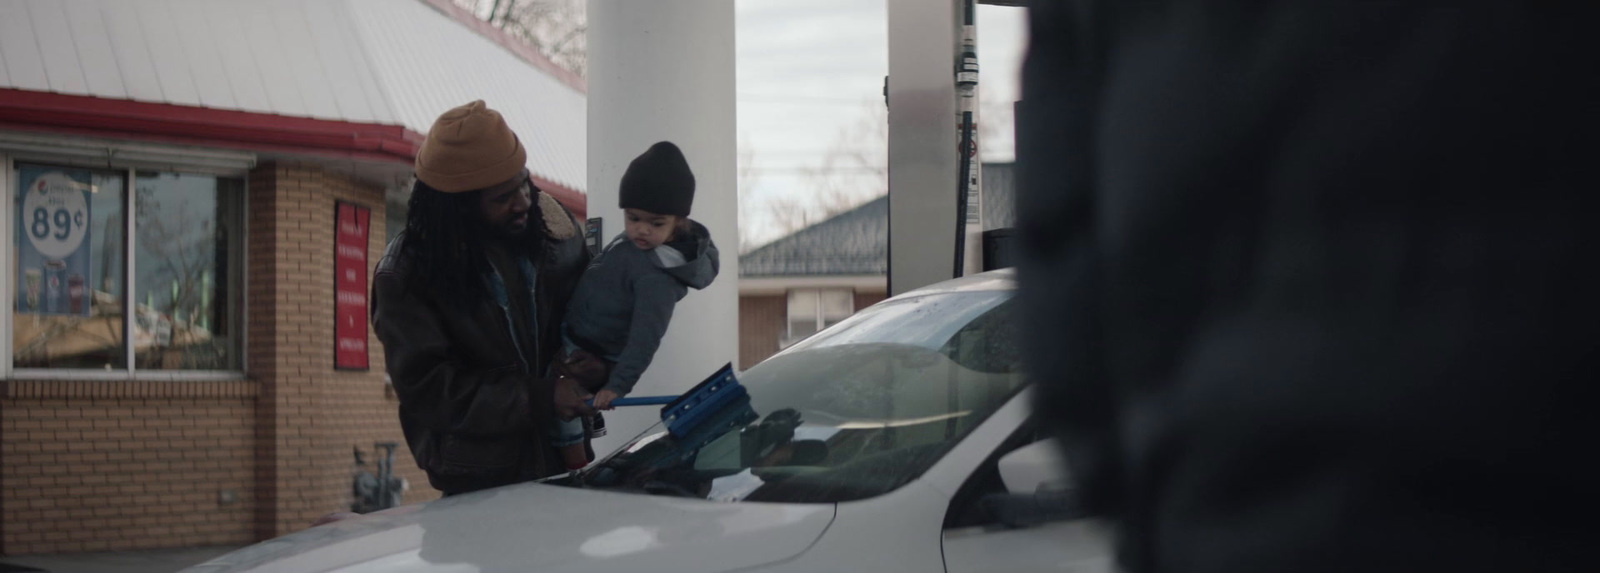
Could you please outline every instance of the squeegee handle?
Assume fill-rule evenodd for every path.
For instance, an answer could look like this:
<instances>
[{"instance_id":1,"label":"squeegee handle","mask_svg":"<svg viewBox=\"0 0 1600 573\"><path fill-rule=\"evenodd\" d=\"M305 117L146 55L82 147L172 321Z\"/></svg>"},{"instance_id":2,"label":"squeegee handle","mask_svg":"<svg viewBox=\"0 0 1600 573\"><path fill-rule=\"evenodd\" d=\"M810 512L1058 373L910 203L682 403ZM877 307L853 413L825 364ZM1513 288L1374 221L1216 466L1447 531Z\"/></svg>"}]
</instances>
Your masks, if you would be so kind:
<instances>
[{"instance_id":1,"label":"squeegee handle","mask_svg":"<svg viewBox=\"0 0 1600 573\"><path fill-rule=\"evenodd\" d=\"M625 397L616 399L611 402L612 406L617 407L640 406L654 406L665 405L677 399L679 396L641 396L639 397ZM592 405L592 399L587 402Z\"/></svg>"}]
</instances>

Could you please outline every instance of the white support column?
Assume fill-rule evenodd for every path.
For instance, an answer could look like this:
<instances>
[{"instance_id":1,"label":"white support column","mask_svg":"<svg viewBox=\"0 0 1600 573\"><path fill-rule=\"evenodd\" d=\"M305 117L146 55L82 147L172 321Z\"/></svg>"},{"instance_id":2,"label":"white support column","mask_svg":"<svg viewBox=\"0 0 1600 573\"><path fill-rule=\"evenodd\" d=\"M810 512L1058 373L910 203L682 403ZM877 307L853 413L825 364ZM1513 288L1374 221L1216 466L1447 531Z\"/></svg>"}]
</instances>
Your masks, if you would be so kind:
<instances>
[{"instance_id":1,"label":"white support column","mask_svg":"<svg viewBox=\"0 0 1600 573\"><path fill-rule=\"evenodd\" d=\"M622 231L622 212L618 207L618 184L629 162L656 141L671 140L684 151L698 183L691 217L707 226L721 251L720 275L708 289L692 292L677 305L670 328L651 365L632 394L638 396L681 393L723 365L738 360L738 288L735 99L735 16L733 0L696 0L648 1L588 0L588 215L603 218L603 243ZM606 414L608 435L594 444L602 456L660 419L657 408L633 407L617 409Z\"/></svg>"},{"instance_id":2,"label":"white support column","mask_svg":"<svg viewBox=\"0 0 1600 573\"><path fill-rule=\"evenodd\" d=\"M955 277L958 189L960 173L955 57L959 44L960 0L887 0L889 51L888 97L889 101L889 286L891 296Z\"/></svg>"}]
</instances>

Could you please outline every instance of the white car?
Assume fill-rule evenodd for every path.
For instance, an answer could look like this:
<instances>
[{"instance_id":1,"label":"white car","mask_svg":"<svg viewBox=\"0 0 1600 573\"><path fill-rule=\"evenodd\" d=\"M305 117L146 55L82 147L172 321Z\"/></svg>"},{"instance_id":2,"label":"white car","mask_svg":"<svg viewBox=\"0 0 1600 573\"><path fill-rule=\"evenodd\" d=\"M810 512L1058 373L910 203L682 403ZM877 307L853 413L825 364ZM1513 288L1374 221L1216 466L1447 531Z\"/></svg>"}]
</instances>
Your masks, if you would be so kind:
<instances>
[{"instance_id":1,"label":"white car","mask_svg":"<svg viewBox=\"0 0 1600 573\"><path fill-rule=\"evenodd\" d=\"M725 407L694 430L673 435L660 424L576 476L516 485L399 508L313 528L249 547L186 570L193 573L253 572L531 572L558 571L632 572L1003 571L1112 571L1106 533L1098 523L1072 516L1067 475L1052 439L1041 439L1030 414L1033 393L1020 371L1011 273L996 272L944 283L881 302L739 374L750 398Z\"/></svg>"}]
</instances>

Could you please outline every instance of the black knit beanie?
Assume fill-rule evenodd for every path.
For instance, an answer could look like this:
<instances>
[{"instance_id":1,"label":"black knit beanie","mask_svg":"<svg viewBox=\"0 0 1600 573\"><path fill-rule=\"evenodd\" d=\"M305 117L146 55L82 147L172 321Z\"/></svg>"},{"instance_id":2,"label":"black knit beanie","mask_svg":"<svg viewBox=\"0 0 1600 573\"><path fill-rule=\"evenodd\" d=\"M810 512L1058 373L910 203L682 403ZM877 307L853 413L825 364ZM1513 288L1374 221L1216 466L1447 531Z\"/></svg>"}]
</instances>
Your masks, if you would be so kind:
<instances>
[{"instance_id":1,"label":"black knit beanie","mask_svg":"<svg viewBox=\"0 0 1600 573\"><path fill-rule=\"evenodd\" d=\"M632 161L622 177L619 192L619 206L624 209L633 208L657 214L686 217L690 214L695 188L695 179L684 156L677 146L670 142L663 141L652 145L648 150Z\"/></svg>"}]
</instances>

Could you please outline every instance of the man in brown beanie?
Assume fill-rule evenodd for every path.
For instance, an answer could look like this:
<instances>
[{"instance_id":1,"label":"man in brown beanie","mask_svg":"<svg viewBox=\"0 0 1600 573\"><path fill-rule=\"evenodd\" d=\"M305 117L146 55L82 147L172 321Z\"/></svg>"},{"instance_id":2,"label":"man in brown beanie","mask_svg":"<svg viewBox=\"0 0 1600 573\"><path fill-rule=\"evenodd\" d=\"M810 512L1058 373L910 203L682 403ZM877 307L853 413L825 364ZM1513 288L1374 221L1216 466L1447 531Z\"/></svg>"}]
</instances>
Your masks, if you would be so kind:
<instances>
[{"instance_id":1,"label":"man in brown beanie","mask_svg":"<svg viewBox=\"0 0 1600 573\"><path fill-rule=\"evenodd\" d=\"M550 196L536 189L525 166L526 151L499 114L479 100L445 112L434 124L416 159L416 176L405 229L391 242L374 275L373 325L386 350L387 369L400 400L400 420L407 442L419 466L428 473L431 485L448 496L541 478L565 469L545 432L557 421L594 414L585 401L592 397L572 380L550 374L565 309L589 258L575 219Z\"/></svg>"}]
</instances>

